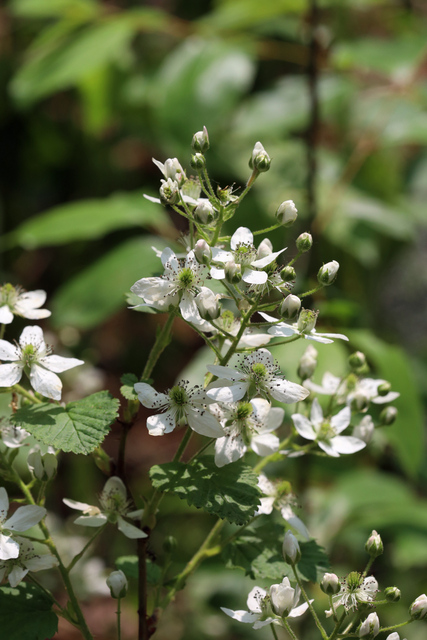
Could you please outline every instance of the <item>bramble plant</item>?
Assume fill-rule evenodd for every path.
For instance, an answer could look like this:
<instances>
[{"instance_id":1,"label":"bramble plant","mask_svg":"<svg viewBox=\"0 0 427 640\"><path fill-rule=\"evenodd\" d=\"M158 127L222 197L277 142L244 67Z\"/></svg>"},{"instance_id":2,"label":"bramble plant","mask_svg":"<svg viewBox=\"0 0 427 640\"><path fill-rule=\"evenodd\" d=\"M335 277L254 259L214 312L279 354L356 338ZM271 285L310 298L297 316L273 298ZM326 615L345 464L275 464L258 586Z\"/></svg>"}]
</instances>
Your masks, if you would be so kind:
<instances>
[{"instance_id":1,"label":"bramble plant","mask_svg":"<svg viewBox=\"0 0 427 640\"><path fill-rule=\"evenodd\" d=\"M296 251L274 246L263 234L293 225L298 211L291 199L278 204L275 222L269 228L255 231L239 225L229 237L224 230L258 177L270 168L271 160L260 141L255 144L249 162L251 173L241 193L229 187L214 189L207 170L208 134L206 128L193 136L191 167L198 176L189 178L177 158L154 162L162 174L159 198L145 197L170 208L189 222L181 253L169 247L156 252L164 270L161 276L144 275L130 287L129 304L137 310L167 314L140 375L124 374L121 401L104 391L65 404L61 402L62 384L58 374L84 363L80 360L51 354L39 326L26 326L16 343L3 339L15 314L33 321L48 317L44 291L26 292L7 283L0 288L0 388L11 396L12 415L1 420L1 474L19 507L8 516L9 500L6 488L0 487L0 569L2 606L22 616L31 613L31 625L23 622L13 639L53 638L60 615L76 627L86 640L93 638L75 592L70 571L87 558L92 543L109 528L109 535L121 535L135 541L137 555L117 560L118 569L110 574L106 582L117 603L117 638L121 638L121 600L128 592L128 578L138 574L139 639L146 640L154 634L160 615L204 560L227 551L228 566L233 566L233 548L239 548L251 566L261 546L275 562L258 564L257 577L272 585L267 589L255 586L248 595L247 610L222 609L225 614L256 629L270 625L274 639L281 633L298 640L293 619L310 615L322 640L360 637L369 640L381 634L387 640L401 640L396 629L427 616L427 595L421 595L410 605L408 618L391 626L381 626L379 609L401 599L400 589L383 585L383 599L376 578L370 574L374 559L384 552L380 535L373 530L366 543L367 563L341 579L329 570L329 560L295 512L292 488L285 477L269 477L269 464L309 455L338 457L355 453L367 446L375 429L393 423L397 410L389 404L399 396L387 381L368 377L369 369L364 354L358 351L349 356L347 374L341 377L326 372L320 385L313 381L318 354L314 343L330 344L336 339L347 341L346 335L316 331L318 312L302 307L314 292L332 284L339 275L339 263L334 260L319 267L316 287L294 294L297 260L312 247L312 235L303 232L296 240ZM102 494L89 505L70 497L63 500L68 507L81 512L74 523L93 531L77 554L66 563L46 521L45 499L56 473L60 453L91 454L108 476ZM172 555L179 552L179 540L169 539L165 563L150 580L147 572L153 563L149 551L164 493L170 493L218 518L211 531L185 567L176 576L169 573ZM150 436L163 436L182 428L182 438L172 462L150 468L151 490L146 496L133 495L124 475L127 433L135 422L140 404L152 411L145 424ZM213 355L202 384L194 386L180 379L168 390L150 378L163 351L168 347L175 317L181 317L203 340ZM309 341L297 366L299 381L286 380L274 356L275 349L297 340ZM122 434L115 475L110 475L110 461L100 445L118 417L120 403ZM59 571L69 599L62 605L33 573L49 569ZM322 617L309 594L310 582L318 582L330 603ZM200 450L184 462L183 456L194 431L205 439ZM27 451L25 467L16 464L18 451ZM282 524L271 521L273 511L281 512ZM232 526L232 535L223 533L226 522ZM22 385L24 373L32 388Z\"/></svg>"}]
</instances>

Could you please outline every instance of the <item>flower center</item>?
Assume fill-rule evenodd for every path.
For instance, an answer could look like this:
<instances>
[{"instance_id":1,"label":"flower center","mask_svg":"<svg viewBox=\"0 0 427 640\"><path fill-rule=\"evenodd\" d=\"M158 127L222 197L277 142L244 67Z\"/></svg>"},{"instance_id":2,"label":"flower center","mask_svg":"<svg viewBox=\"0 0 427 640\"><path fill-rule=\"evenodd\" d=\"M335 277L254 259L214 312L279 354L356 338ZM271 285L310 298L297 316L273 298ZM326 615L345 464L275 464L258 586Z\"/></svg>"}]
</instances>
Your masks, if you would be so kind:
<instances>
[{"instance_id":1,"label":"flower center","mask_svg":"<svg viewBox=\"0 0 427 640\"><path fill-rule=\"evenodd\" d=\"M346 579L347 590L353 593L359 589L361 585L362 578L360 573L359 573L355 571L350 573L349 573Z\"/></svg>"},{"instance_id":2,"label":"flower center","mask_svg":"<svg viewBox=\"0 0 427 640\"><path fill-rule=\"evenodd\" d=\"M256 363L252 365L252 371L255 377L258 378L265 378L267 374L267 370L265 365L261 363Z\"/></svg>"},{"instance_id":3,"label":"flower center","mask_svg":"<svg viewBox=\"0 0 427 640\"><path fill-rule=\"evenodd\" d=\"M177 385L170 389L169 393L169 397L170 397L173 404L178 407L184 407L188 402L188 395L185 389L178 385Z\"/></svg>"},{"instance_id":4,"label":"flower center","mask_svg":"<svg viewBox=\"0 0 427 640\"><path fill-rule=\"evenodd\" d=\"M8 283L1 287L0 288L0 300L2 305L8 305L12 310L16 302L18 292L12 284Z\"/></svg>"},{"instance_id":5,"label":"flower center","mask_svg":"<svg viewBox=\"0 0 427 640\"><path fill-rule=\"evenodd\" d=\"M21 359L24 364L24 365L29 366L36 361L37 361L37 351L34 345L32 344L27 344L22 350L22 354Z\"/></svg>"},{"instance_id":6,"label":"flower center","mask_svg":"<svg viewBox=\"0 0 427 640\"><path fill-rule=\"evenodd\" d=\"M236 413L236 417L238 421L243 421L253 412L253 408L251 404L249 403L244 402L240 402L238 405Z\"/></svg>"},{"instance_id":7,"label":"flower center","mask_svg":"<svg viewBox=\"0 0 427 640\"><path fill-rule=\"evenodd\" d=\"M183 288L187 288L191 287L194 281L195 277L193 271L188 267L184 267L179 274L178 278L181 286Z\"/></svg>"},{"instance_id":8,"label":"flower center","mask_svg":"<svg viewBox=\"0 0 427 640\"><path fill-rule=\"evenodd\" d=\"M243 244L238 244L234 252L234 258L236 263L242 265L249 265L255 260L256 256L256 250L253 245Z\"/></svg>"},{"instance_id":9,"label":"flower center","mask_svg":"<svg viewBox=\"0 0 427 640\"><path fill-rule=\"evenodd\" d=\"M326 421L323 421L318 432L317 437L318 440L328 440L336 435L334 430L330 423L331 422L324 420Z\"/></svg>"}]
</instances>

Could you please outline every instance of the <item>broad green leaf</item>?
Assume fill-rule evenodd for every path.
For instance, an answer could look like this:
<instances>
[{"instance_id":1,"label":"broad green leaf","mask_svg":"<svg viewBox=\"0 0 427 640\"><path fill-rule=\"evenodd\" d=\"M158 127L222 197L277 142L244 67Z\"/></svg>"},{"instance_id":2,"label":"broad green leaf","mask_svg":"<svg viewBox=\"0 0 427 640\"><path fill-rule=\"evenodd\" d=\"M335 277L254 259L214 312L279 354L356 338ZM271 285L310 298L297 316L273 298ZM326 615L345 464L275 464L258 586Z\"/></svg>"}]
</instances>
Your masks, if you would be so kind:
<instances>
[{"instance_id":1,"label":"broad green leaf","mask_svg":"<svg viewBox=\"0 0 427 640\"><path fill-rule=\"evenodd\" d=\"M120 557L115 561L116 567L124 572L127 578L138 579L138 569L139 561L137 555L133 556L124 556ZM147 582L150 584L158 584L161 578L162 572L161 568L150 560L146 559Z\"/></svg>"},{"instance_id":2,"label":"broad green leaf","mask_svg":"<svg viewBox=\"0 0 427 640\"><path fill-rule=\"evenodd\" d=\"M51 304L52 312L52 320L57 327L71 325L81 329L88 329L95 326L126 305L124 295L138 279L163 271L160 260L152 249L152 245L161 250L167 246L165 240L152 236L144 236L131 239L120 245L93 265L78 273L76 277L65 284L56 294Z\"/></svg>"},{"instance_id":3,"label":"broad green leaf","mask_svg":"<svg viewBox=\"0 0 427 640\"><path fill-rule=\"evenodd\" d=\"M393 390L397 391L402 395L392 404L397 407L399 412L396 422L391 426L384 429L383 434L395 445L395 454L399 459L402 466L408 475L414 477L417 473L423 460L424 442L424 434L423 411L420 395L412 368L407 356L399 346L388 344L368 331L360 330L354 330L347 332L353 346L365 353L370 361L374 364L378 377L388 380L391 384Z\"/></svg>"},{"instance_id":4,"label":"broad green leaf","mask_svg":"<svg viewBox=\"0 0 427 640\"><path fill-rule=\"evenodd\" d=\"M117 229L132 227L151 227L163 232L169 225L169 219L163 208L155 205L144 198L142 191L127 193L116 193L107 198L79 201L57 207L32 218L26 221L9 235L4 241L8 248L19 245L26 249L33 249L44 246L64 244L79 240L91 240L99 238Z\"/></svg>"},{"instance_id":5,"label":"broad green leaf","mask_svg":"<svg viewBox=\"0 0 427 640\"><path fill-rule=\"evenodd\" d=\"M121 378L122 385L120 389L121 394L128 400L138 400L138 397L134 389L134 384L140 381L135 374L128 373L122 375Z\"/></svg>"},{"instance_id":6,"label":"broad green leaf","mask_svg":"<svg viewBox=\"0 0 427 640\"><path fill-rule=\"evenodd\" d=\"M219 468L215 465L213 457L205 456L189 464L175 462L152 466L150 470L150 476L154 487L165 492L172 492L182 499L193 505L230 522L241 525L247 523L258 508L260 492L257 486L257 478L252 469L240 461Z\"/></svg>"},{"instance_id":7,"label":"broad green leaf","mask_svg":"<svg viewBox=\"0 0 427 640\"><path fill-rule=\"evenodd\" d=\"M9 9L13 15L25 18L38 18L67 17L75 19L78 17L90 18L96 16L100 8L99 3L94 0L12 0L9 5Z\"/></svg>"},{"instance_id":8,"label":"broad green leaf","mask_svg":"<svg viewBox=\"0 0 427 640\"><path fill-rule=\"evenodd\" d=\"M362 40L355 40L339 44L332 49L332 61L338 69L353 69L375 70L387 74L410 73L421 61L425 52L425 36L411 33L409 37L393 38L388 39L370 38L364 36Z\"/></svg>"},{"instance_id":9,"label":"broad green leaf","mask_svg":"<svg viewBox=\"0 0 427 640\"><path fill-rule=\"evenodd\" d=\"M68 403L65 408L51 403L43 403L21 408L12 416L13 423L23 427L37 439L56 448L67 452L71 451L77 454L87 454L94 450L105 438L118 414L119 401L111 396L107 391L101 391L78 401Z\"/></svg>"},{"instance_id":10,"label":"broad green leaf","mask_svg":"<svg viewBox=\"0 0 427 640\"><path fill-rule=\"evenodd\" d=\"M16 588L4 586L0 587L0 620L1 636L6 640L46 640L52 638L58 630L58 617L52 610L53 601L36 585L21 582Z\"/></svg>"}]
</instances>

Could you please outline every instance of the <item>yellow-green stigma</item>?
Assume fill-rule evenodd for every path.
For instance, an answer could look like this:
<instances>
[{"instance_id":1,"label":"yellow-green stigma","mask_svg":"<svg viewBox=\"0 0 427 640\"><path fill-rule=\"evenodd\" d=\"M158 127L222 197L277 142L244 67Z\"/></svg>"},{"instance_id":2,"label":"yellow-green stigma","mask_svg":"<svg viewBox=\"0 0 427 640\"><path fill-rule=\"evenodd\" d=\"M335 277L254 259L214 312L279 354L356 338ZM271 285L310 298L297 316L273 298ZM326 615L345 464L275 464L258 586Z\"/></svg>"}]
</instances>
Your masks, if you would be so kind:
<instances>
[{"instance_id":1,"label":"yellow-green stigma","mask_svg":"<svg viewBox=\"0 0 427 640\"><path fill-rule=\"evenodd\" d=\"M188 397L187 393L183 387L177 385L172 387L169 392L169 396L174 404L179 407L185 406L188 402Z\"/></svg>"},{"instance_id":2,"label":"yellow-green stigma","mask_svg":"<svg viewBox=\"0 0 427 640\"><path fill-rule=\"evenodd\" d=\"M325 420L326 421L323 421L321 426L318 432L317 439L320 440L328 440L331 438L333 438L336 434L329 421Z\"/></svg>"},{"instance_id":3,"label":"yellow-green stigma","mask_svg":"<svg viewBox=\"0 0 427 640\"><path fill-rule=\"evenodd\" d=\"M254 375L258 378L263 378L267 375L267 370L265 365L261 363L256 363L252 365L252 371Z\"/></svg>"},{"instance_id":4,"label":"yellow-green stigma","mask_svg":"<svg viewBox=\"0 0 427 640\"><path fill-rule=\"evenodd\" d=\"M346 579L346 584L348 591L353 592L360 588L362 580L362 575L358 572L354 571L350 573L349 573Z\"/></svg>"},{"instance_id":5,"label":"yellow-green stigma","mask_svg":"<svg viewBox=\"0 0 427 640\"><path fill-rule=\"evenodd\" d=\"M243 402L239 403L237 408L236 415L238 421L243 421L248 417L250 416L253 411L253 409L252 405L248 402Z\"/></svg>"},{"instance_id":6,"label":"yellow-green stigma","mask_svg":"<svg viewBox=\"0 0 427 640\"><path fill-rule=\"evenodd\" d=\"M33 344L27 344L22 350L22 361L29 367L36 358L36 350Z\"/></svg>"},{"instance_id":7,"label":"yellow-green stigma","mask_svg":"<svg viewBox=\"0 0 427 640\"><path fill-rule=\"evenodd\" d=\"M178 278L182 288L190 288L194 281L194 274L190 267L184 267L179 274Z\"/></svg>"}]
</instances>

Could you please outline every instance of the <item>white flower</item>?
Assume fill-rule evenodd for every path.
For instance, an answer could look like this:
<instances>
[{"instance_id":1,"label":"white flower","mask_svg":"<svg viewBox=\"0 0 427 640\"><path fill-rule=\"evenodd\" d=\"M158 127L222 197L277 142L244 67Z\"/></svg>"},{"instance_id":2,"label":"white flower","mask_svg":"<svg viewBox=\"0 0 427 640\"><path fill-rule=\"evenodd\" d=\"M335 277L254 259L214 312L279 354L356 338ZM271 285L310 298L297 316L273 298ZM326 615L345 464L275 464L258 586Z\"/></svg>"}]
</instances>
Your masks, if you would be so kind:
<instances>
[{"instance_id":1,"label":"white flower","mask_svg":"<svg viewBox=\"0 0 427 640\"><path fill-rule=\"evenodd\" d=\"M278 450L280 442L278 437L271 433L282 424L285 411L281 408L272 408L267 400L260 398L255 398L248 403L241 402L233 406L217 406L216 410L211 407L218 417L226 435L217 439L215 443L215 462L217 466L221 467L237 460L243 456L249 447L260 456L266 456Z\"/></svg>"},{"instance_id":2,"label":"white flower","mask_svg":"<svg viewBox=\"0 0 427 640\"><path fill-rule=\"evenodd\" d=\"M30 319L42 319L50 316L51 312L45 309L40 309L46 299L46 292L42 290L27 292L10 284L5 284L0 289L0 324L10 324L13 320L13 314Z\"/></svg>"},{"instance_id":3,"label":"white flower","mask_svg":"<svg viewBox=\"0 0 427 640\"><path fill-rule=\"evenodd\" d=\"M127 493L126 488L122 480L116 476L112 476L107 481L100 496L99 500L101 508L69 499L63 499L64 503L71 508L82 511L83 515L79 517L73 522L78 525L93 527L99 527L104 525L108 522L117 524L118 528L126 537L134 539L147 537L147 534L137 527L129 523L125 518L136 519L140 519L144 510L130 511L130 504L127 498Z\"/></svg>"},{"instance_id":4,"label":"white flower","mask_svg":"<svg viewBox=\"0 0 427 640\"><path fill-rule=\"evenodd\" d=\"M280 322L275 318L261 311L260 314L268 323L274 323L267 332L276 337L290 337L294 335L298 335L303 338L325 344L333 343L333 339L340 339L348 341L348 339L344 334L326 333L318 333L315 328L317 317L317 313L306 309L302 309L297 322L292 324Z\"/></svg>"},{"instance_id":5,"label":"white flower","mask_svg":"<svg viewBox=\"0 0 427 640\"><path fill-rule=\"evenodd\" d=\"M342 583L341 590L333 598L334 606L337 607L343 605L346 612L358 609L358 604L368 604L374 601L378 590L378 582L372 575L364 578L357 572L351 572Z\"/></svg>"},{"instance_id":6,"label":"white flower","mask_svg":"<svg viewBox=\"0 0 427 640\"><path fill-rule=\"evenodd\" d=\"M50 481L56 474L58 462L56 456L52 450L42 455L40 448L37 446L30 450L27 459L28 466L34 477L39 480L45 482Z\"/></svg>"},{"instance_id":7,"label":"white flower","mask_svg":"<svg viewBox=\"0 0 427 640\"><path fill-rule=\"evenodd\" d=\"M367 618L363 622L359 630L359 637L362 638L366 636L372 637L378 635L380 627L379 619L377 613L370 613Z\"/></svg>"},{"instance_id":8,"label":"white flower","mask_svg":"<svg viewBox=\"0 0 427 640\"><path fill-rule=\"evenodd\" d=\"M318 385L310 380L304 380L304 386L314 392L319 394L330 395L334 395L339 392L340 397L344 392L344 384L342 384L342 378L337 377L332 374L326 371L322 379L322 384Z\"/></svg>"},{"instance_id":9,"label":"white flower","mask_svg":"<svg viewBox=\"0 0 427 640\"><path fill-rule=\"evenodd\" d=\"M258 479L258 486L264 495L261 499L261 505L258 509L256 515L263 514L269 515L275 507L279 509L283 518L297 531L308 540L310 535L305 525L295 514L292 509L295 499L293 495L285 492L282 488L280 482L275 483L268 479L265 475L261 473Z\"/></svg>"},{"instance_id":10,"label":"white flower","mask_svg":"<svg viewBox=\"0 0 427 640\"><path fill-rule=\"evenodd\" d=\"M46 508L35 505L28 505L19 507L10 518L6 518L9 507L9 502L8 495L4 487L0 487L0 560L7 560L17 558L19 554L19 543L11 537L15 532L22 532L26 531L38 523L46 514Z\"/></svg>"},{"instance_id":11,"label":"white flower","mask_svg":"<svg viewBox=\"0 0 427 640\"><path fill-rule=\"evenodd\" d=\"M8 422L0 422L0 433L1 439L4 445L9 448L17 448L21 446L26 438L31 435L21 427L13 425Z\"/></svg>"},{"instance_id":12,"label":"white flower","mask_svg":"<svg viewBox=\"0 0 427 640\"><path fill-rule=\"evenodd\" d=\"M375 404L383 404L391 402L398 398L401 395L397 392L393 392L391 391L384 395L379 395L379 387L388 383L384 380L380 379L362 378L357 383L354 389L347 397L347 403L350 404L354 399L358 403L364 406L371 402Z\"/></svg>"},{"instance_id":13,"label":"white flower","mask_svg":"<svg viewBox=\"0 0 427 640\"><path fill-rule=\"evenodd\" d=\"M340 436L339 434L349 426L351 417L350 407L346 407L329 419L324 419L322 409L316 397L312 404L310 419L301 414L293 414L292 418L295 428L302 437L307 439L316 441L321 449L331 456L338 457L342 454L349 454L357 452L366 446L366 442L352 436Z\"/></svg>"},{"instance_id":14,"label":"white flower","mask_svg":"<svg viewBox=\"0 0 427 640\"><path fill-rule=\"evenodd\" d=\"M222 335L221 329L232 336L235 336L239 333L241 326L240 320L236 319L231 311L225 309L220 317L215 320L215 327L211 324L206 322L204 326L197 327L204 332L212 333L215 335ZM242 349L246 347L255 348L268 344L272 338L270 335L255 328L250 327L244 330L243 334L238 343L237 348ZM223 347L228 349L232 342L227 338L224 342Z\"/></svg>"},{"instance_id":15,"label":"white flower","mask_svg":"<svg viewBox=\"0 0 427 640\"><path fill-rule=\"evenodd\" d=\"M219 365L208 365L207 369L220 379L210 384L207 390L207 395L216 401L223 402L235 402L242 399L246 394L250 397L257 395L269 398L270 396L281 402L292 403L302 400L307 397L308 391L300 385L284 380L276 362L270 352L265 349L260 349L240 359L237 369L234 369ZM235 384L226 385L226 381L230 381Z\"/></svg>"},{"instance_id":16,"label":"white flower","mask_svg":"<svg viewBox=\"0 0 427 640\"><path fill-rule=\"evenodd\" d=\"M184 260L179 260L175 254L170 248L166 248L160 256L165 270L162 277L149 277L140 279L131 287L131 291L143 299L144 303L135 307L146 305L150 306L160 311L168 311L170 307L179 306L183 319L194 324L204 324L194 299L201 289L208 270L206 266L198 263L194 255L194 251L190 251Z\"/></svg>"},{"instance_id":17,"label":"white flower","mask_svg":"<svg viewBox=\"0 0 427 640\"><path fill-rule=\"evenodd\" d=\"M170 158L166 160L164 164L157 160L152 158L153 163L158 167L164 176L166 180L171 179L172 181L176 181L180 186L184 182L186 178L184 169L182 167L177 158Z\"/></svg>"},{"instance_id":18,"label":"white flower","mask_svg":"<svg viewBox=\"0 0 427 640\"><path fill-rule=\"evenodd\" d=\"M275 252L268 253L261 258L257 258L257 251L253 243L253 233L247 227L239 227L232 236L230 242L231 251L227 251L214 247L212 249L212 258L213 262L222 263L233 262L242 267L242 280L247 283L257 285L265 283L268 278L266 271L257 271L254 269L262 269L273 262L285 249ZM225 278L225 268L211 267L211 274L212 278L220 280ZM262 248L265 249L265 244Z\"/></svg>"},{"instance_id":19,"label":"white flower","mask_svg":"<svg viewBox=\"0 0 427 640\"><path fill-rule=\"evenodd\" d=\"M140 401L145 407L162 411L160 415L150 416L147 420L147 425L150 435L159 436L171 432L180 421L186 421L191 429L202 435L217 438L223 436L224 432L218 421L209 411L207 406L213 402L206 394L204 390L197 386L189 390L186 383L180 382L165 393L159 393L150 385L146 383L136 383L134 387Z\"/></svg>"},{"instance_id":20,"label":"white flower","mask_svg":"<svg viewBox=\"0 0 427 640\"><path fill-rule=\"evenodd\" d=\"M271 586L269 590L271 601L271 603L274 613L282 617L288 617L295 618L301 616L309 607L308 602L298 606L297 607L301 592L298 584L295 589L290 586L289 578L285 577L280 584L275 584ZM310 603L314 601L311 599Z\"/></svg>"},{"instance_id":21,"label":"white flower","mask_svg":"<svg viewBox=\"0 0 427 640\"><path fill-rule=\"evenodd\" d=\"M42 395L55 400L61 400L62 382L56 374L62 372L79 365L84 364L82 360L74 358L67 358L55 355L49 355L49 350L45 343L42 329L37 326L29 326L24 329L16 346L4 340L0 340L0 359L12 362L0 365L0 387L10 387L19 382L24 371L28 374L32 387Z\"/></svg>"},{"instance_id":22,"label":"white flower","mask_svg":"<svg viewBox=\"0 0 427 640\"><path fill-rule=\"evenodd\" d=\"M58 559L50 553L44 554L38 554L30 541L24 538L16 537L15 540L19 545L19 556L6 560L0 560L0 584L5 577L7 577L11 587L15 588L27 574L30 571L34 572L49 569L59 565Z\"/></svg>"}]
</instances>

